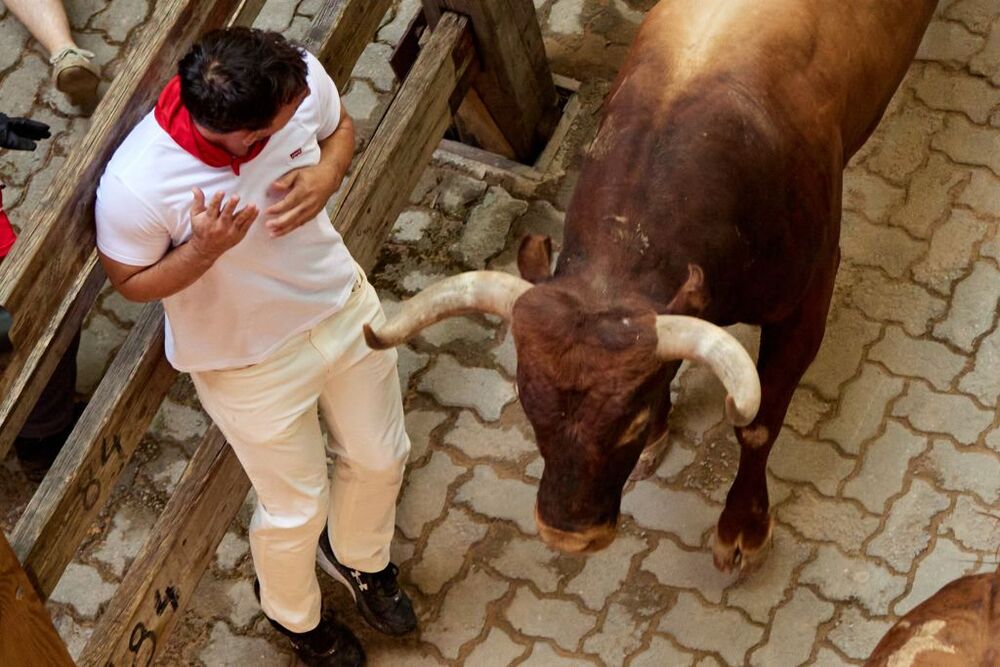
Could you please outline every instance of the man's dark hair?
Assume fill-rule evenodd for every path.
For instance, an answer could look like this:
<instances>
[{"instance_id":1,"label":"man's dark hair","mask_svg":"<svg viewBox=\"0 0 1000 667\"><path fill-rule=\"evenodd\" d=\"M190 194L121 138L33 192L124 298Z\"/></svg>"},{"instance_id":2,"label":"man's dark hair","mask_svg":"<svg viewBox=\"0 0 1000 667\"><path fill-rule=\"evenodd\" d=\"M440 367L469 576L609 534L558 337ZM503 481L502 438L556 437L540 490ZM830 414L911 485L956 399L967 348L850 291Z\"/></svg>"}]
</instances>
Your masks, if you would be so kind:
<instances>
[{"instance_id":1,"label":"man's dark hair","mask_svg":"<svg viewBox=\"0 0 1000 667\"><path fill-rule=\"evenodd\" d=\"M197 123L215 132L263 129L271 123L281 107L294 100L307 86L307 68L303 51L275 32L236 27L211 31L201 37L179 63L182 102Z\"/></svg>"}]
</instances>

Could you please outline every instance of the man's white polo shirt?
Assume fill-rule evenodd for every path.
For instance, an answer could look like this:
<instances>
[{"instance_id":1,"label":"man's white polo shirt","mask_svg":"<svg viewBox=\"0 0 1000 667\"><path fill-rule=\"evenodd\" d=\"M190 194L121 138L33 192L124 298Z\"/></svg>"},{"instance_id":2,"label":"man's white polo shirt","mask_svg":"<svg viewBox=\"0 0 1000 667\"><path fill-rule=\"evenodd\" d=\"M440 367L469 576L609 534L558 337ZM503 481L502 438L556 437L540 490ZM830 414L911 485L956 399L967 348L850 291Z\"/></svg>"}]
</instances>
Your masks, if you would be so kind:
<instances>
[{"instance_id":1,"label":"man's white polo shirt","mask_svg":"<svg viewBox=\"0 0 1000 667\"><path fill-rule=\"evenodd\" d=\"M216 191L240 196L240 207L254 203L262 213L241 242L221 256L202 277L186 289L164 300L166 315L166 355L176 369L189 372L239 367L259 362L296 334L309 329L341 308L349 296L356 277L356 265L325 210L303 226L280 238L271 238L264 227L265 210L281 199L269 190L272 183L290 170L319 163L319 141L332 134L340 122L341 104L337 88L314 55L307 54L309 94L288 124L244 160L234 160L199 136L179 99L179 80L175 78L161 96L155 111L147 115L118 148L101 179L96 202L97 243L100 251L112 259L131 266L150 266L191 237L190 214L193 187L201 187L209 200Z\"/></svg>"}]
</instances>

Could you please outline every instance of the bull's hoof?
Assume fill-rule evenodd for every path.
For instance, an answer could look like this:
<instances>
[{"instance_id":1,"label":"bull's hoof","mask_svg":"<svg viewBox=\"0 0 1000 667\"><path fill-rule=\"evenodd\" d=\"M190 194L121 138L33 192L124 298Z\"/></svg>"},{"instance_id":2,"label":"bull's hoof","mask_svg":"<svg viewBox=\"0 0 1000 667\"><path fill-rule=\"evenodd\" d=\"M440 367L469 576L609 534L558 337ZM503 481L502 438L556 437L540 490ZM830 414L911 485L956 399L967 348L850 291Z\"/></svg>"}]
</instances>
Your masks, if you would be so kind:
<instances>
[{"instance_id":1,"label":"bull's hoof","mask_svg":"<svg viewBox=\"0 0 1000 667\"><path fill-rule=\"evenodd\" d=\"M772 541L773 520L768 514L762 518L767 521L752 522L761 524L750 530L741 530L732 541L723 538L717 528L713 544L713 557L716 568L725 573L736 571L740 578L750 575L758 569L766 560Z\"/></svg>"},{"instance_id":2,"label":"bull's hoof","mask_svg":"<svg viewBox=\"0 0 1000 667\"><path fill-rule=\"evenodd\" d=\"M663 435L655 442L647 446L642 452L629 478L632 481L638 481L646 479L652 476L659 467L669 447L669 432Z\"/></svg>"}]
</instances>

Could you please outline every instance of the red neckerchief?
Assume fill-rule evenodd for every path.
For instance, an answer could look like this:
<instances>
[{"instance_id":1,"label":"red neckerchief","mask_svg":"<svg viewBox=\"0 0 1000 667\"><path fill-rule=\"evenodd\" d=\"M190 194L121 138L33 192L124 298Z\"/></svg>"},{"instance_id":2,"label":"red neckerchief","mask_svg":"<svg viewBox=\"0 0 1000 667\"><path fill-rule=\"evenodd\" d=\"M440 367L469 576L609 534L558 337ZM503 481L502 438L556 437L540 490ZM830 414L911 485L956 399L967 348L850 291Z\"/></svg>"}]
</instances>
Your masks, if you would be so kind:
<instances>
[{"instance_id":1,"label":"red neckerchief","mask_svg":"<svg viewBox=\"0 0 1000 667\"><path fill-rule=\"evenodd\" d=\"M8 218L3 209L2 184L0 184L0 260L6 256L16 240L16 235Z\"/></svg>"},{"instance_id":2,"label":"red neckerchief","mask_svg":"<svg viewBox=\"0 0 1000 667\"><path fill-rule=\"evenodd\" d=\"M188 111L182 103L179 76L174 76L163 90L157 102L154 114L158 123L180 147L207 165L214 168L230 167L238 176L242 165L258 156L267 144L267 139L256 142L245 156L240 157L234 156L224 149L208 141L197 129Z\"/></svg>"}]
</instances>

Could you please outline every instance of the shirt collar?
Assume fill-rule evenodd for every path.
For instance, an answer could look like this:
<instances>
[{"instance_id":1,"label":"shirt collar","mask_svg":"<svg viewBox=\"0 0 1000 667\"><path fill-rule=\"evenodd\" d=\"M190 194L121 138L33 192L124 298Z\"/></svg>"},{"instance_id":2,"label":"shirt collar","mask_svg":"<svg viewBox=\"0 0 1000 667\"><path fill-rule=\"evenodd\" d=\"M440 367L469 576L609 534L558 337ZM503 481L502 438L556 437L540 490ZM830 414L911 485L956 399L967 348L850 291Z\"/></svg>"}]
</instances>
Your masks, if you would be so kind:
<instances>
[{"instance_id":1,"label":"shirt collar","mask_svg":"<svg viewBox=\"0 0 1000 667\"><path fill-rule=\"evenodd\" d=\"M234 156L223 148L209 141L199 132L181 99L180 76L174 76L163 90L157 102L154 113L155 118L162 129L184 150L208 166L217 168L228 167L238 176L242 165L249 162L258 156L267 144L267 139L256 142L245 156Z\"/></svg>"}]
</instances>

